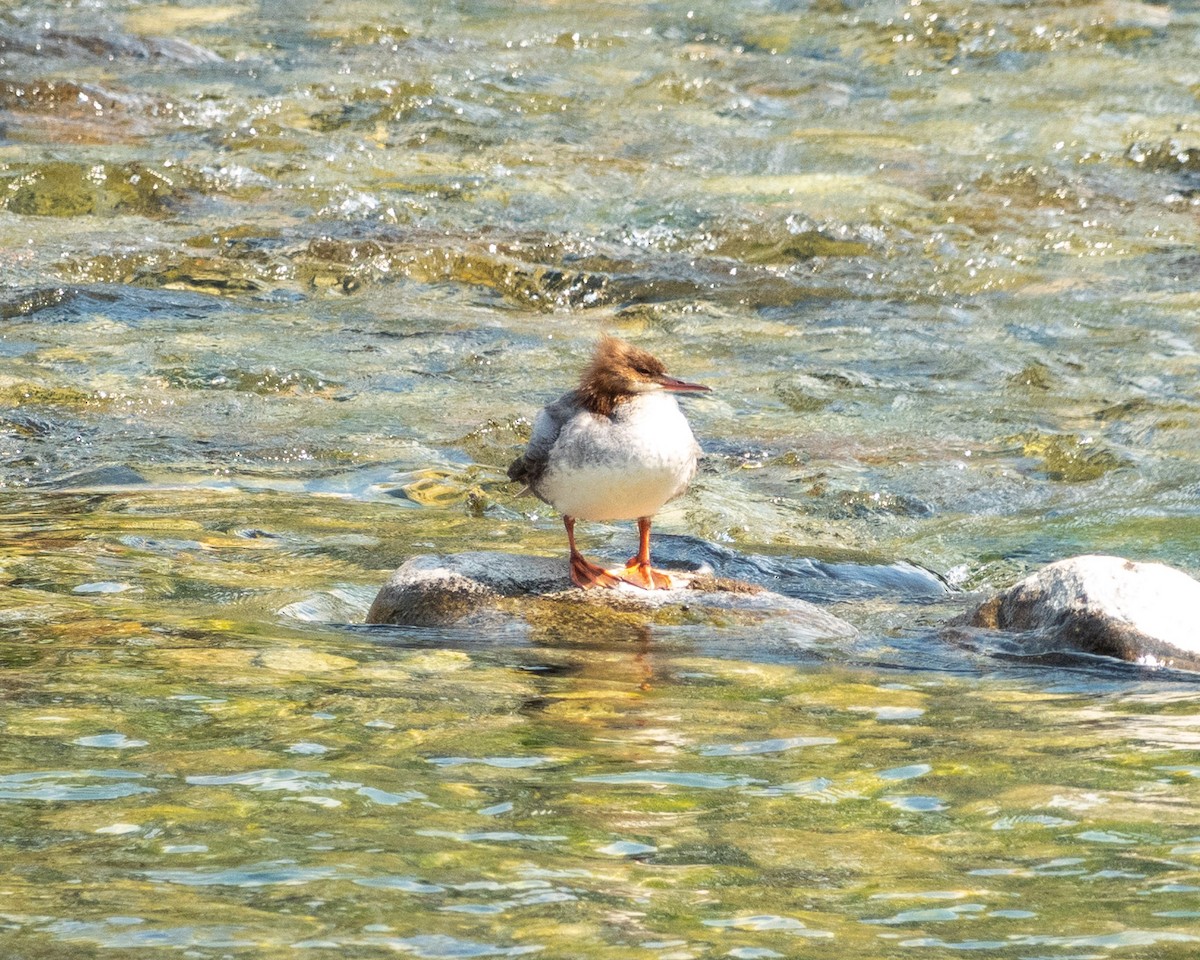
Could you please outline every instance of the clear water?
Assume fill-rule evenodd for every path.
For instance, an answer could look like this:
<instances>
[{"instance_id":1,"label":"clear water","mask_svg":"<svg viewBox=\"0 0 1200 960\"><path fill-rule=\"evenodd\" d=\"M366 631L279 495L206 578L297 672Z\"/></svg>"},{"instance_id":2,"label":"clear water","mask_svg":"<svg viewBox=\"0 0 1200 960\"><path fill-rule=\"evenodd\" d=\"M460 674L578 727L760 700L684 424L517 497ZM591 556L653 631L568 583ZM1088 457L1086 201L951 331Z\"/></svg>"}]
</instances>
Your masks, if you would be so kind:
<instances>
[{"instance_id":1,"label":"clear water","mask_svg":"<svg viewBox=\"0 0 1200 960\"><path fill-rule=\"evenodd\" d=\"M969 590L1000 586L1041 563L1079 552L1111 552L1200 571L1197 273L1200 235L1199 8L1194 3L954 6L940 3L146 4L98 1L0 8L0 723L0 947L10 956L645 957L1185 958L1200 952L1200 694L1188 677L954 647L934 627L967 604L846 565L910 560ZM606 629L496 635L353 628L387 573L412 553L456 549L563 550L555 516L514 495L503 474L537 406L567 387L601 329L632 338L714 392L687 405L709 457L693 490L661 515L664 550L723 550L770 586L821 599L864 631L859 642L815 647L718 628ZM624 558L634 538L627 525L590 525L582 534L592 554ZM815 587L797 558L816 558L847 577Z\"/></svg>"}]
</instances>

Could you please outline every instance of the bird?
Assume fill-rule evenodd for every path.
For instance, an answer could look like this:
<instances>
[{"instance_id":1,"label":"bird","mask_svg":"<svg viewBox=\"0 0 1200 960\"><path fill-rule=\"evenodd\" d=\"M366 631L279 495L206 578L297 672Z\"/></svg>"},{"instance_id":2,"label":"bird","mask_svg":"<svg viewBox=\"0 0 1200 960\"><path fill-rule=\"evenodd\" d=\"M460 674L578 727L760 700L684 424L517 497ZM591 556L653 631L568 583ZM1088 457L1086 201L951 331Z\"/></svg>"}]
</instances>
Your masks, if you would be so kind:
<instances>
[{"instance_id":1,"label":"bird","mask_svg":"<svg viewBox=\"0 0 1200 960\"><path fill-rule=\"evenodd\" d=\"M670 377L663 362L644 350L606 333L600 340L577 386L538 412L526 450L508 467L508 477L561 512L570 550L569 575L575 586L616 588L625 583L648 590L672 588L671 576L651 566L650 543L652 516L668 501L684 492L695 475L702 452L673 394L708 392L711 388ZM640 548L621 571L609 571L586 559L576 547L575 530L576 520L599 521L637 519Z\"/></svg>"}]
</instances>

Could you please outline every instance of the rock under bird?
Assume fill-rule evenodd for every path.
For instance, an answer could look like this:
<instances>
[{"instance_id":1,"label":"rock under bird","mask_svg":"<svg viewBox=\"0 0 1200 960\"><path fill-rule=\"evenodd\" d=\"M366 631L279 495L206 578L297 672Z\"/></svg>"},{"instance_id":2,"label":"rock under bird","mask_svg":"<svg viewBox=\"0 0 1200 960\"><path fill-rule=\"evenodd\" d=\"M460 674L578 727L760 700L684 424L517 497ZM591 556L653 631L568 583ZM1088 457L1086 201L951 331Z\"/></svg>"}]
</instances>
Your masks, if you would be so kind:
<instances>
[{"instance_id":1,"label":"rock under bird","mask_svg":"<svg viewBox=\"0 0 1200 960\"><path fill-rule=\"evenodd\" d=\"M508 476L562 513L570 550L570 578L578 587L615 587L624 582L647 589L670 588L672 578L651 566L649 545L652 517L662 505L685 490L696 472L701 450L672 393L707 392L708 387L667 376L665 365L651 354L614 337L603 336L577 387L539 411L527 449L508 467ZM574 534L576 520L638 520L639 550L623 570L609 571L585 559L577 548Z\"/></svg>"}]
</instances>

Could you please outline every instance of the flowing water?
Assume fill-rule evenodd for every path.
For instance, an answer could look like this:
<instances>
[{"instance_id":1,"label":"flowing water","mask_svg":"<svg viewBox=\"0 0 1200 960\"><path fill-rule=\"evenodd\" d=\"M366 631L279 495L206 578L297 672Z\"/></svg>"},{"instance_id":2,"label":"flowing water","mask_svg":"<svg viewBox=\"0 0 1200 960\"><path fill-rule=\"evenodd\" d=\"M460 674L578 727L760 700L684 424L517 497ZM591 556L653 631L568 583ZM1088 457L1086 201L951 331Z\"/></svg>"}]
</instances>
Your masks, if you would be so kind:
<instances>
[{"instance_id":1,"label":"flowing water","mask_svg":"<svg viewBox=\"0 0 1200 960\"><path fill-rule=\"evenodd\" d=\"M84 0L0 5L0 850L0 956L337 957L890 958L1193 958L1200 949L1200 688L1186 675L954 645L935 628L982 591L1071 553L1109 552L1200 571L1200 245L1200 7L1194 0L1040 3L813 0L577 3ZM590 628L490 634L355 627L387 573L413 553L480 548L563 554L558 518L515 493L503 474L537 407L565 389L603 329L632 339L715 392L686 402L708 456L692 491L660 515L663 551L724 561L776 590L819 600L863 630L858 641L816 645L718 627ZM628 523L583 528L588 552L613 560L633 546Z\"/></svg>"}]
</instances>

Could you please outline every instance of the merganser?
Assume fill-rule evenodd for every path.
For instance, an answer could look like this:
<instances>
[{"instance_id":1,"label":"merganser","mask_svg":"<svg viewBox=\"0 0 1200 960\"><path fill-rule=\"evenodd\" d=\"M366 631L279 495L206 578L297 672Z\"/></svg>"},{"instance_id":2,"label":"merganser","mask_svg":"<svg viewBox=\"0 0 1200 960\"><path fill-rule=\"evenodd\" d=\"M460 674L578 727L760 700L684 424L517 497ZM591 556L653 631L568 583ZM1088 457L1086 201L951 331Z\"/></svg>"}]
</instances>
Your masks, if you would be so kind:
<instances>
[{"instance_id":1,"label":"merganser","mask_svg":"<svg viewBox=\"0 0 1200 960\"><path fill-rule=\"evenodd\" d=\"M579 387L543 408L536 417L527 450L508 467L508 476L562 513L570 551L570 579L579 587L616 587L625 582L648 590L671 588L671 576L651 566L649 542L652 516L663 504L684 491L696 473L701 450L672 393L707 392L710 388L669 377L664 364L651 354L607 334L599 341L592 361L582 375ZM576 519L599 521L627 519L638 520L639 550L622 571L608 571L584 558L576 546L574 531Z\"/></svg>"}]
</instances>

